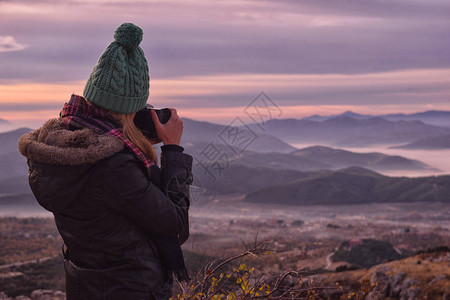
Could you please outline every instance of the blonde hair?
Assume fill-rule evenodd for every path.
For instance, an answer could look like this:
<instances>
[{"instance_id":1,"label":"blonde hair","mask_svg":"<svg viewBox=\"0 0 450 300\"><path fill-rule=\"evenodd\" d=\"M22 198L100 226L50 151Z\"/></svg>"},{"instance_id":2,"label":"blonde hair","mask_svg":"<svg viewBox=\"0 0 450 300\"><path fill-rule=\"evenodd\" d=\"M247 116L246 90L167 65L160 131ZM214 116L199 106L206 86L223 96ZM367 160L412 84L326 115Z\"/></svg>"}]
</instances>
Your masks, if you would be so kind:
<instances>
[{"instance_id":1,"label":"blonde hair","mask_svg":"<svg viewBox=\"0 0 450 300\"><path fill-rule=\"evenodd\" d=\"M148 157L156 164L158 163L158 158L154 150L152 145L148 139L142 134L141 130L136 127L134 123L132 114L120 114L120 120L123 127L123 135L127 138Z\"/></svg>"},{"instance_id":2,"label":"blonde hair","mask_svg":"<svg viewBox=\"0 0 450 300\"><path fill-rule=\"evenodd\" d=\"M111 116L115 120L119 122L122 126L124 136L128 139L145 155L151 159L154 163L158 165L158 158L155 152L151 143L135 125L133 120L134 118L134 114L127 114L115 112L104 108L97 105L93 103L88 101L90 105L91 105L101 110Z\"/></svg>"}]
</instances>

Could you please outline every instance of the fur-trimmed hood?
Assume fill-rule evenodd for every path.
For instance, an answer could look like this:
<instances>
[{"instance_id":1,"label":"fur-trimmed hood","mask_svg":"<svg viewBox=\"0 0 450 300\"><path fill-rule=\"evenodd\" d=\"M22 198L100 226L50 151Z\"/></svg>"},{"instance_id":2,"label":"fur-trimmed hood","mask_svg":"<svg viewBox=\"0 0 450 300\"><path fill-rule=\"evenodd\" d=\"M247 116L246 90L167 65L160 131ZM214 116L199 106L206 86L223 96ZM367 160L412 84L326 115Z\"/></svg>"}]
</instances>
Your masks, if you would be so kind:
<instances>
[{"instance_id":1,"label":"fur-trimmed hood","mask_svg":"<svg viewBox=\"0 0 450 300\"><path fill-rule=\"evenodd\" d=\"M55 212L62 211L70 206L77 198L83 187L89 179L90 174L96 162L111 156L125 148L124 143L115 137L102 134L88 128L73 131L65 129L59 119L50 119L40 128L23 135L18 141L19 152L26 157L29 168L29 183L34 195L41 206L50 211Z\"/></svg>"},{"instance_id":2,"label":"fur-trimmed hood","mask_svg":"<svg viewBox=\"0 0 450 300\"><path fill-rule=\"evenodd\" d=\"M88 128L74 131L66 130L59 119L50 119L40 128L23 135L18 141L18 147L19 151L22 155L35 162L53 165L58 165L75 166L93 164L124 149L124 143L120 140L113 136L108 136L104 134L98 133Z\"/></svg>"}]
</instances>

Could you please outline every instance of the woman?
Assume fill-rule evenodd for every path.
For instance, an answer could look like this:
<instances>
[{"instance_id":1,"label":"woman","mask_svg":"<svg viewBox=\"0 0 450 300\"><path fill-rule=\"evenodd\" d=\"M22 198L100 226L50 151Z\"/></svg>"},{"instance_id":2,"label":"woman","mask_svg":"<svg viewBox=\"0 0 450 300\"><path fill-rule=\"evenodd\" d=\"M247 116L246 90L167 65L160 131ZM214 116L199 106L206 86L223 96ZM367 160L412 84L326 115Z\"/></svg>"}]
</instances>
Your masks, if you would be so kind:
<instances>
[{"instance_id":1,"label":"woman","mask_svg":"<svg viewBox=\"0 0 450 300\"><path fill-rule=\"evenodd\" d=\"M58 119L51 119L40 128L21 137L18 144L20 152L27 157L30 187L41 206L53 213L56 225L64 241L63 248L67 299L167 299L171 296L172 272L181 280L188 279L180 246L188 237L189 186L192 182L192 156L183 153L184 148L179 145L183 129L183 125L175 109L171 108L171 116L167 124L161 124L154 111L151 112L159 140L148 141L133 123L135 113L144 108L149 94L149 77L147 61L139 44L142 39L142 29L130 23L124 23L115 31L114 40L101 55L86 84L82 97L74 94L64 106ZM157 165L157 157L151 145L160 142L165 143L161 148L161 169Z\"/></svg>"}]
</instances>

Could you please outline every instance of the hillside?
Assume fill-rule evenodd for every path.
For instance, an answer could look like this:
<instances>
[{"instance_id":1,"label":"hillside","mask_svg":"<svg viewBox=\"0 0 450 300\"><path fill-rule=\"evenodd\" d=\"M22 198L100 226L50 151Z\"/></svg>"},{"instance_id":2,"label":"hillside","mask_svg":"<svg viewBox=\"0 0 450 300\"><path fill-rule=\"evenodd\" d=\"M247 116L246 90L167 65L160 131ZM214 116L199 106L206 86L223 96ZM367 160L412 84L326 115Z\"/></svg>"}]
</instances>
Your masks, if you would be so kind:
<instances>
[{"instance_id":1,"label":"hillside","mask_svg":"<svg viewBox=\"0 0 450 300\"><path fill-rule=\"evenodd\" d=\"M433 150L446 149L450 149L450 134L448 135L444 135L440 136L421 139L407 144L405 145L393 147L391 148L410 149L416 149Z\"/></svg>"},{"instance_id":2,"label":"hillside","mask_svg":"<svg viewBox=\"0 0 450 300\"><path fill-rule=\"evenodd\" d=\"M432 201L450 202L450 176L426 177L413 178L403 177L389 177L361 168L353 167L336 171L328 171L310 176L294 182L269 186L254 192L246 194L244 201L253 202L299 205L350 204L403 202Z\"/></svg>"},{"instance_id":3,"label":"hillside","mask_svg":"<svg viewBox=\"0 0 450 300\"><path fill-rule=\"evenodd\" d=\"M393 260L397 260L404 257L396 251L392 244L386 241L381 241L374 239L358 239L354 240L343 241L340 246L333 254L330 258L334 262L347 262L351 264L351 266L355 266L359 268L365 268L385 262Z\"/></svg>"}]
</instances>

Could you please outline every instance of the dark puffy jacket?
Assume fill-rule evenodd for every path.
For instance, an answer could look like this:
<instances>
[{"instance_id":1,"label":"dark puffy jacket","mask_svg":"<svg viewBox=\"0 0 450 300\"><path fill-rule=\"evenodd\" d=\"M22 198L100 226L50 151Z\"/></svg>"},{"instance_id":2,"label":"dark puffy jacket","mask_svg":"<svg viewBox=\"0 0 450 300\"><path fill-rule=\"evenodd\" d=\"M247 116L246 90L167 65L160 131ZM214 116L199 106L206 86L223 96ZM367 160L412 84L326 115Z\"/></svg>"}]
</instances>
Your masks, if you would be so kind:
<instances>
[{"instance_id":1,"label":"dark puffy jacket","mask_svg":"<svg viewBox=\"0 0 450 300\"><path fill-rule=\"evenodd\" d=\"M52 119L39 129L23 136L19 141L19 150L27 159L29 166L29 183L38 202L46 209L53 212L56 224L67 248L64 262L66 273L66 290L68 299L168 299L171 295L172 275L162 266L154 240L155 236L178 235L182 244L189 235L188 226L189 186L192 182L192 156L181 152L183 147L162 146L161 161L161 169L156 164L150 168L151 174L150 178L143 164L130 152L124 148L123 142L114 137L100 135L89 129L73 131L65 130L57 119Z\"/></svg>"}]
</instances>

